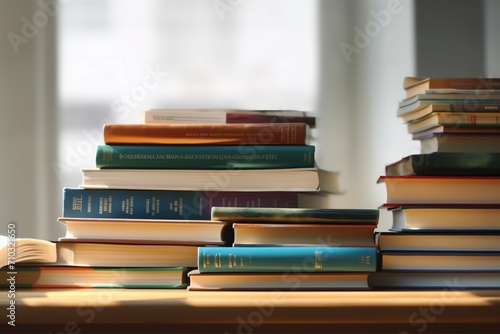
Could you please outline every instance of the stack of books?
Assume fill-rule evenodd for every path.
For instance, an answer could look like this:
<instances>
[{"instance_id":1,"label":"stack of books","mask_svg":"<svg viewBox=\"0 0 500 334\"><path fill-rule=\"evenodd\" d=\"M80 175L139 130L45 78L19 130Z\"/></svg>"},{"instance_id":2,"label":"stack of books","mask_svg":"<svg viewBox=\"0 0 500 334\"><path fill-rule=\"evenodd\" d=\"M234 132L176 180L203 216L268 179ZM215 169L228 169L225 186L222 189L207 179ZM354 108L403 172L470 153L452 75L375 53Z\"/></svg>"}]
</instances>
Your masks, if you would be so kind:
<instances>
[{"instance_id":1,"label":"stack of books","mask_svg":"<svg viewBox=\"0 0 500 334\"><path fill-rule=\"evenodd\" d=\"M383 207L393 213L392 231L378 234L378 244L381 254L381 271L370 276L370 286L377 288L437 288L441 289L500 288L500 191L500 125L498 121L500 102L500 79L471 78L449 79L428 79L406 78L405 85L408 97L401 102L398 114L407 122L408 130L416 139L421 141L421 153L407 156L386 166L385 175L380 177L380 182L386 184L387 200Z\"/></svg>"},{"instance_id":2,"label":"stack of books","mask_svg":"<svg viewBox=\"0 0 500 334\"><path fill-rule=\"evenodd\" d=\"M319 190L319 175L314 163L314 146L306 145L307 125L299 122L253 123L204 123L169 123L105 124L103 128L104 143L96 148L96 167L82 169L82 182L79 188L63 188L63 212L59 222L66 224L66 235L57 242L58 263L67 267L85 266L94 268L124 267L133 275L142 268L150 271L175 270L181 273L178 284L169 286L185 288L188 284L187 271L197 267L198 247L212 246L219 247L232 243L232 230L228 223L211 219L212 206L285 207L297 207L299 192ZM121 285L128 287L149 286L126 282Z\"/></svg>"},{"instance_id":3,"label":"stack of books","mask_svg":"<svg viewBox=\"0 0 500 334\"><path fill-rule=\"evenodd\" d=\"M379 210L349 209L274 208L213 207L211 219L226 222L232 225L234 232L234 240L233 247L200 247L198 255L198 269L189 273L190 281L189 290L357 290L368 289L368 274L376 270L377 260L374 232L378 222Z\"/></svg>"}]
</instances>

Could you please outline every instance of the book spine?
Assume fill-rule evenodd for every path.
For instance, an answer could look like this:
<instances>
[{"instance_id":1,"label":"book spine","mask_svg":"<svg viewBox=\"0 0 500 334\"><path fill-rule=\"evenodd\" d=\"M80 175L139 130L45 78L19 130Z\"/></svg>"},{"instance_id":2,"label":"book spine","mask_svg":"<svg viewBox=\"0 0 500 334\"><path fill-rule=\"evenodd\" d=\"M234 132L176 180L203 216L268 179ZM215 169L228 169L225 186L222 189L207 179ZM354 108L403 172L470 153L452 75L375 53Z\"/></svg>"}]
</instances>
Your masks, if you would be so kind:
<instances>
[{"instance_id":1,"label":"book spine","mask_svg":"<svg viewBox=\"0 0 500 334\"><path fill-rule=\"evenodd\" d=\"M177 219L190 220L200 219L205 220L210 218L212 206L227 206L298 207L298 192L201 192L195 191L131 190L95 189L69 188L63 188L62 216L69 218L126 218L149 219Z\"/></svg>"},{"instance_id":2,"label":"book spine","mask_svg":"<svg viewBox=\"0 0 500 334\"><path fill-rule=\"evenodd\" d=\"M420 176L500 176L500 153L482 153L470 152L466 153L446 152L436 152L438 153L414 155L410 157L411 163L414 174ZM406 174L401 173L402 176Z\"/></svg>"},{"instance_id":3,"label":"book spine","mask_svg":"<svg viewBox=\"0 0 500 334\"><path fill-rule=\"evenodd\" d=\"M303 273L312 272L372 272L376 270L376 247L330 247L289 246L285 247L198 247L198 268L201 273L206 272L299 272Z\"/></svg>"},{"instance_id":4,"label":"book spine","mask_svg":"<svg viewBox=\"0 0 500 334\"><path fill-rule=\"evenodd\" d=\"M98 145L96 155L96 168L161 169L268 169L291 168L314 168L314 157L315 147L311 145L213 145L206 146L198 145L186 146L182 145Z\"/></svg>"},{"instance_id":5,"label":"book spine","mask_svg":"<svg viewBox=\"0 0 500 334\"><path fill-rule=\"evenodd\" d=\"M280 124L105 124L103 130L105 144L111 145L116 144L172 144L197 145L304 145L306 140L306 125L303 123L284 123Z\"/></svg>"}]
</instances>

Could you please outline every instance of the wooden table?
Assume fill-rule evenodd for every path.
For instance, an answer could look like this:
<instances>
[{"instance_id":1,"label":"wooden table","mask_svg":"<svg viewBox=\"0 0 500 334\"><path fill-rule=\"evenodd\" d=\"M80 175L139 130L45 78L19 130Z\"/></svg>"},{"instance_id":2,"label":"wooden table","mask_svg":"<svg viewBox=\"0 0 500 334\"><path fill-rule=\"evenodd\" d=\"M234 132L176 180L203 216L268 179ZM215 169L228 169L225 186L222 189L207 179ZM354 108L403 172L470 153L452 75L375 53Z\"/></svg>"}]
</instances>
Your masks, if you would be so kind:
<instances>
[{"instance_id":1,"label":"wooden table","mask_svg":"<svg viewBox=\"0 0 500 334\"><path fill-rule=\"evenodd\" d=\"M162 332L183 333L256 333L271 332L296 333L500 333L500 291L481 290L477 291L455 290L425 291L306 291L208 292L177 290L105 289L24 289L15 291L15 298L9 298L7 290L0 291L0 301L2 311L0 333L90 333L158 333ZM9 326L8 309L11 301L15 301L15 327Z\"/></svg>"}]
</instances>

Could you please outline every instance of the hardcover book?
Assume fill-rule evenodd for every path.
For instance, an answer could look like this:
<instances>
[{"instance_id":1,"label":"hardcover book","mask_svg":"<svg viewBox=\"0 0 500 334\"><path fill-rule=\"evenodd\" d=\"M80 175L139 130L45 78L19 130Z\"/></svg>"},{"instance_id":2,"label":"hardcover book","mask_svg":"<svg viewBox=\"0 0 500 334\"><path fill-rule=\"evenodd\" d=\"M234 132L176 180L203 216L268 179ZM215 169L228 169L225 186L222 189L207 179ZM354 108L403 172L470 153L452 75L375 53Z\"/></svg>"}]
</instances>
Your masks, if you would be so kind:
<instances>
[{"instance_id":1,"label":"hardcover book","mask_svg":"<svg viewBox=\"0 0 500 334\"><path fill-rule=\"evenodd\" d=\"M406 97L408 98L420 93L424 93L426 90L435 89L471 90L496 90L500 89L500 78L489 78L479 77L475 78L471 77L457 78L435 78L431 77L427 78L422 78L409 76L404 78L403 87L406 93Z\"/></svg>"},{"instance_id":2,"label":"hardcover book","mask_svg":"<svg viewBox=\"0 0 500 334\"><path fill-rule=\"evenodd\" d=\"M488 153L500 153L500 134L486 134L488 133L480 134L460 134L437 134L424 138L420 138L421 153L445 152L466 153L473 153L477 152Z\"/></svg>"},{"instance_id":3,"label":"hardcover book","mask_svg":"<svg viewBox=\"0 0 500 334\"><path fill-rule=\"evenodd\" d=\"M266 208L224 207L218 207L216 206L212 208L211 217L215 220L239 222L271 222L275 223L284 222L315 223L326 223L349 224L357 225L362 224L376 225L378 223L379 211L375 209L330 209L278 207L270 208Z\"/></svg>"},{"instance_id":4,"label":"hardcover book","mask_svg":"<svg viewBox=\"0 0 500 334\"><path fill-rule=\"evenodd\" d=\"M194 123L201 124L246 123L295 123L293 122L305 123L311 127L315 127L316 123L316 118L302 111L292 110L257 110L235 109L149 109L144 112L144 123L158 123L177 124Z\"/></svg>"},{"instance_id":5,"label":"hardcover book","mask_svg":"<svg viewBox=\"0 0 500 334\"><path fill-rule=\"evenodd\" d=\"M377 256L377 247L339 247L317 246L255 247L239 246L237 247L200 247L198 251L198 269L201 273L208 272L300 272L304 273L321 272L370 272L376 270Z\"/></svg>"},{"instance_id":6,"label":"hardcover book","mask_svg":"<svg viewBox=\"0 0 500 334\"><path fill-rule=\"evenodd\" d=\"M466 271L470 272L487 271L500 271L500 252L409 252L386 252L381 254L381 271L389 270L400 271Z\"/></svg>"},{"instance_id":7,"label":"hardcover book","mask_svg":"<svg viewBox=\"0 0 500 334\"><path fill-rule=\"evenodd\" d=\"M361 272L343 273L320 272L312 273L289 272L285 273L247 273L243 272L235 273L202 273L198 270L194 270L188 273L190 284L187 290L194 291L233 291L244 290L242 291L283 290L299 291L310 290L368 290L368 273Z\"/></svg>"},{"instance_id":8,"label":"hardcover book","mask_svg":"<svg viewBox=\"0 0 500 334\"><path fill-rule=\"evenodd\" d=\"M255 192L183 191L151 190L101 189L63 188L62 216L66 218L125 218L150 219L211 220L211 207L216 206L281 207L298 207L298 192Z\"/></svg>"},{"instance_id":9,"label":"hardcover book","mask_svg":"<svg viewBox=\"0 0 500 334\"><path fill-rule=\"evenodd\" d=\"M394 206L404 204L495 204L500 203L500 177L496 176L381 176L377 182L386 184L387 204Z\"/></svg>"},{"instance_id":10,"label":"hardcover book","mask_svg":"<svg viewBox=\"0 0 500 334\"><path fill-rule=\"evenodd\" d=\"M397 230L427 230L431 231L446 230L461 230L465 231L480 230L488 231L495 230L500 230L500 204L496 203L488 205L481 204L473 205L458 204L454 205L428 205L424 204L395 206L388 208L392 214L392 229Z\"/></svg>"},{"instance_id":11,"label":"hardcover book","mask_svg":"<svg viewBox=\"0 0 500 334\"><path fill-rule=\"evenodd\" d=\"M294 168L313 168L315 164L314 156L315 147L310 145L180 145L98 145L96 155L96 168L177 169L251 169Z\"/></svg>"},{"instance_id":12,"label":"hardcover book","mask_svg":"<svg viewBox=\"0 0 500 334\"><path fill-rule=\"evenodd\" d=\"M320 181L319 172L316 168L290 168L286 169L228 169L222 170L168 169L82 169L82 188L91 189L122 189L155 190L216 191L237 191L242 192L279 191L288 192L297 191L306 192L319 190Z\"/></svg>"},{"instance_id":13,"label":"hardcover book","mask_svg":"<svg viewBox=\"0 0 500 334\"><path fill-rule=\"evenodd\" d=\"M184 267L87 267L53 265L55 266L29 266L17 267L15 276L16 284L16 288L132 288L143 288L180 289L188 287L187 273L189 269ZM7 287L7 279L10 275L5 269L0 271L0 278L1 282L0 287Z\"/></svg>"},{"instance_id":14,"label":"hardcover book","mask_svg":"<svg viewBox=\"0 0 500 334\"><path fill-rule=\"evenodd\" d=\"M306 123L287 123L265 124L250 123L248 124L112 124L110 123L103 126L104 143L109 145L126 144L146 145L165 144L208 145L303 145L306 143Z\"/></svg>"},{"instance_id":15,"label":"hardcover book","mask_svg":"<svg viewBox=\"0 0 500 334\"><path fill-rule=\"evenodd\" d=\"M414 154L405 157L396 162L390 164L385 167L385 172L387 176L406 176L410 175L433 176L457 175L470 176L500 176L500 153L492 152L437 152L426 154Z\"/></svg>"},{"instance_id":16,"label":"hardcover book","mask_svg":"<svg viewBox=\"0 0 500 334\"><path fill-rule=\"evenodd\" d=\"M175 220L153 219L137 219L71 218L62 217L57 220L65 224L66 232L64 237L59 238L60 241L75 241L112 242L118 243L122 242L133 243L151 243L209 245L222 245L227 242L232 242L232 233L227 223L209 220Z\"/></svg>"}]
</instances>

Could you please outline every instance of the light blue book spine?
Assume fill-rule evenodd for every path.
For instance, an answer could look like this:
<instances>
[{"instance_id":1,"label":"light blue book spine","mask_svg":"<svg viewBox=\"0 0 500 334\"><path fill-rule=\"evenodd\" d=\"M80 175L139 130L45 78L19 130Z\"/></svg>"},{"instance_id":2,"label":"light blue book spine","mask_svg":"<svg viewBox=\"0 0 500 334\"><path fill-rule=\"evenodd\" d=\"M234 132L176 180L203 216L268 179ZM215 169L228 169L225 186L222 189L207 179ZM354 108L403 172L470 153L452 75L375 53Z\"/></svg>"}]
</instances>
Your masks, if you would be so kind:
<instances>
[{"instance_id":1,"label":"light blue book spine","mask_svg":"<svg viewBox=\"0 0 500 334\"><path fill-rule=\"evenodd\" d=\"M333 247L311 246L263 247L198 247L198 268L200 272L297 272L301 273L314 272L372 272L376 271L377 256L375 247Z\"/></svg>"}]
</instances>

